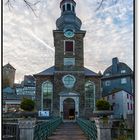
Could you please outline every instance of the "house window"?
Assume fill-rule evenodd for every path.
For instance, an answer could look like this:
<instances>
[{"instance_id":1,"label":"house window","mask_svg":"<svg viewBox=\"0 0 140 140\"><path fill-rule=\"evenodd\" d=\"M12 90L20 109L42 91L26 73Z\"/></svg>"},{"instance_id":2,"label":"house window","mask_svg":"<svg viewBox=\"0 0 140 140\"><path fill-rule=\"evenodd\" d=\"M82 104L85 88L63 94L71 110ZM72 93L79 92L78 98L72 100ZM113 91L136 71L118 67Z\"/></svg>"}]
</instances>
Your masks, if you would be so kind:
<instances>
[{"instance_id":1,"label":"house window","mask_svg":"<svg viewBox=\"0 0 140 140\"><path fill-rule=\"evenodd\" d=\"M130 100L132 100L132 96L130 96Z\"/></svg>"},{"instance_id":2,"label":"house window","mask_svg":"<svg viewBox=\"0 0 140 140\"><path fill-rule=\"evenodd\" d=\"M74 50L74 41L65 41L65 52L73 52Z\"/></svg>"},{"instance_id":3,"label":"house window","mask_svg":"<svg viewBox=\"0 0 140 140\"><path fill-rule=\"evenodd\" d=\"M110 86L111 84L111 82L109 81L105 81L105 86Z\"/></svg>"},{"instance_id":4,"label":"house window","mask_svg":"<svg viewBox=\"0 0 140 140\"><path fill-rule=\"evenodd\" d=\"M132 106L132 102L131 105L131 111L133 109Z\"/></svg>"},{"instance_id":5,"label":"house window","mask_svg":"<svg viewBox=\"0 0 140 140\"><path fill-rule=\"evenodd\" d=\"M127 107L129 111L129 103L127 103Z\"/></svg>"},{"instance_id":6,"label":"house window","mask_svg":"<svg viewBox=\"0 0 140 140\"><path fill-rule=\"evenodd\" d=\"M127 94L127 99L129 99L129 94Z\"/></svg>"},{"instance_id":7,"label":"house window","mask_svg":"<svg viewBox=\"0 0 140 140\"><path fill-rule=\"evenodd\" d=\"M112 94L112 99L115 99L115 94Z\"/></svg>"},{"instance_id":8,"label":"house window","mask_svg":"<svg viewBox=\"0 0 140 140\"><path fill-rule=\"evenodd\" d=\"M121 74L122 74L126 73L126 70L121 70Z\"/></svg>"},{"instance_id":9,"label":"house window","mask_svg":"<svg viewBox=\"0 0 140 140\"><path fill-rule=\"evenodd\" d=\"M75 65L75 58L64 58L64 66L71 66Z\"/></svg>"},{"instance_id":10,"label":"house window","mask_svg":"<svg viewBox=\"0 0 140 140\"><path fill-rule=\"evenodd\" d=\"M127 79L126 78L122 78L121 80L121 84L126 84L127 83Z\"/></svg>"},{"instance_id":11,"label":"house window","mask_svg":"<svg viewBox=\"0 0 140 140\"><path fill-rule=\"evenodd\" d=\"M27 83L31 83L30 79L29 81L28 79Z\"/></svg>"}]
</instances>

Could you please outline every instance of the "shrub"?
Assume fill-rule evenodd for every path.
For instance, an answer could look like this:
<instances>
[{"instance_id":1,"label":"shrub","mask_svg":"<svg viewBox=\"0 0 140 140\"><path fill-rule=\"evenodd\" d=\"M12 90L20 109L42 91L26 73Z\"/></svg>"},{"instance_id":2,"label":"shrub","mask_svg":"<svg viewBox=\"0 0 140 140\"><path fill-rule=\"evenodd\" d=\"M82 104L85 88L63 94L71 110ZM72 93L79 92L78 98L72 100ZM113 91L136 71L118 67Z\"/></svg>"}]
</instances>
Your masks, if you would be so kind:
<instances>
[{"instance_id":1,"label":"shrub","mask_svg":"<svg viewBox=\"0 0 140 140\"><path fill-rule=\"evenodd\" d=\"M26 111L33 111L35 107L35 102L32 100L27 98L23 98L23 99L20 105L20 108Z\"/></svg>"},{"instance_id":2,"label":"shrub","mask_svg":"<svg viewBox=\"0 0 140 140\"><path fill-rule=\"evenodd\" d=\"M108 102L104 100L99 100L96 102L96 106L98 110L109 110L110 109L110 105L109 102Z\"/></svg>"}]
</instances>

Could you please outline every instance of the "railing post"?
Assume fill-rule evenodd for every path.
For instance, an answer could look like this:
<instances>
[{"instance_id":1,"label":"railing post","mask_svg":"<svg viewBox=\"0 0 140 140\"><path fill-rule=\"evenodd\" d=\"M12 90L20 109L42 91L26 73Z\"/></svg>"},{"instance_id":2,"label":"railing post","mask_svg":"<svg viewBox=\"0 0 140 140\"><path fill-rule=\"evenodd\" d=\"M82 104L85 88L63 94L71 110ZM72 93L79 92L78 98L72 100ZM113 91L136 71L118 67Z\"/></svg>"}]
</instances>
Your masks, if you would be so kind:
<instances>
[{"instance_id":1,"label":"railing post","mask_svg":"<svg viewBox=\"0 0 140 140\"><path fill-rule=\"evenodd\" d=\"M111 121L108 120L108 122L104 123L103 120L101 120L97 118L93 120L95 120L95 122L97 129L97 140L111 140L111 131L112 125Z\"/></svg>"},{"instance_id":2,"label":"railing post","mask_svg":"<svg viewBox=\"0 0 140 140\"><path fill-rule=\"evenodd\" d=\"M34 136L34 129L36 121L35 119L22 119L20 120L19 121L20 136L20 140L33 140Z\"/></svg>"}]
</instances>

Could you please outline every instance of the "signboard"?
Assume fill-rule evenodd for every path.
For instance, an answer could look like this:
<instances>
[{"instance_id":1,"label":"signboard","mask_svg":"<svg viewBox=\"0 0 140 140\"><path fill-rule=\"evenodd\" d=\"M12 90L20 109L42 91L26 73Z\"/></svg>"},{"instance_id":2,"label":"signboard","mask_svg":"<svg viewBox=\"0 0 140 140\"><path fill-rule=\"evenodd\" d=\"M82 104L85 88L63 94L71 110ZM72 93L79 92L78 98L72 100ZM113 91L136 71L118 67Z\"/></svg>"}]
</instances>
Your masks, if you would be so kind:
<instances>
[{"instance_id":1,"label":"signboard","mask_svg":"<svg viewBox=\"0 0 140 140\"><path fill-rule=\"evenodd\" d=\"M38 114L39 117L49 117L49 111L39 111Z\"/></svg>"}]
</instances>

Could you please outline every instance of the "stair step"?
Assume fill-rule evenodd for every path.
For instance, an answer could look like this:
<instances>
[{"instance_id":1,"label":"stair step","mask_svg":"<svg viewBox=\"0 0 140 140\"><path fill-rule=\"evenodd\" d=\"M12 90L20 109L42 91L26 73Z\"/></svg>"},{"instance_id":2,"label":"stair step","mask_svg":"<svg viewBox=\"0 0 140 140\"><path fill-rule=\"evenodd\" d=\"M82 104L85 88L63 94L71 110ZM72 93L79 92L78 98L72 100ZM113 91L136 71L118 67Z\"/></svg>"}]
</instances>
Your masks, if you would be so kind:
<instances>
[{"instance_id":1,"label":"stair step","mask_svg":"<svg viewBox=\"0 0 140 140\"><path fill-rule=\"evenodd\" d=\"M72 123L68 122L70 123L64 123L57 128L55 132L54 132L52 136L48 137L48 139L46 140L87 140L87 139L83 132L80 128L76 123Z\"/></svg>"}]
</instances>

